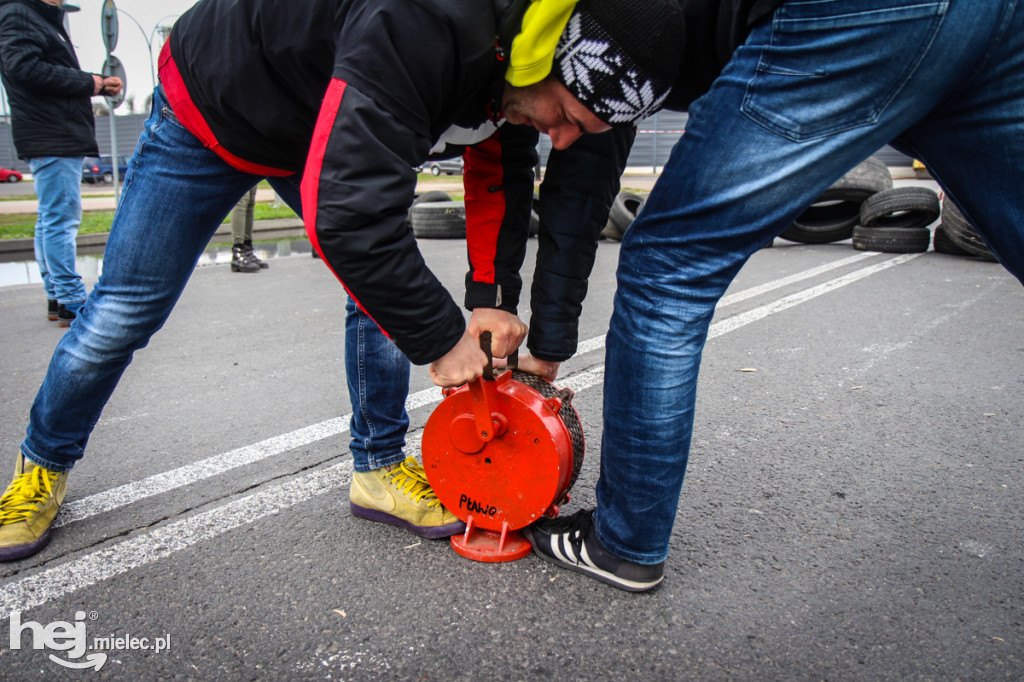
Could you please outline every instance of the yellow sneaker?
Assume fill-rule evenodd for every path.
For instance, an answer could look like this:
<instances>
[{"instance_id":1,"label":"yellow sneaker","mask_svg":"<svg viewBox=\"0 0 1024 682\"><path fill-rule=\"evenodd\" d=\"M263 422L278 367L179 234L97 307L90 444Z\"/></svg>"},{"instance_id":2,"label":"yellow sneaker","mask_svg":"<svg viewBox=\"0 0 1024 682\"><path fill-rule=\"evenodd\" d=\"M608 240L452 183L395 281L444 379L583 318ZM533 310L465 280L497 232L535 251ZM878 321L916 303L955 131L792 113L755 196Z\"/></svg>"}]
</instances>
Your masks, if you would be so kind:
<instances>
[{"instance_id":1,"label":"yellow sneaker","mask_svg":"<svg viewBox=\"0 0 1024 682\"><path fill-rule=\"evenodd\" d=\"M50 540L50 527L65 497L68 473L52 471L35 464L19 453L16 464L14 477L0 500L0 561L8 561L27 557L41 550Z\"/></svg>"},{"instance_id":2,"label":"yellow sneaker","mask_svg":"<svg viewBox=\"0 0 1024 682\"><path fill-rule=\"evenodd\" d=\"M465 531L465 524L441 505L433 490L427 481L423 467L413 457L407 457L403 463L394 465L389 469L383 468L368 472L355 472L350 487L350 509L354 516L395 525L406 529L417 535L430 539L448 537Z\"/></svg>"}]
</instances>

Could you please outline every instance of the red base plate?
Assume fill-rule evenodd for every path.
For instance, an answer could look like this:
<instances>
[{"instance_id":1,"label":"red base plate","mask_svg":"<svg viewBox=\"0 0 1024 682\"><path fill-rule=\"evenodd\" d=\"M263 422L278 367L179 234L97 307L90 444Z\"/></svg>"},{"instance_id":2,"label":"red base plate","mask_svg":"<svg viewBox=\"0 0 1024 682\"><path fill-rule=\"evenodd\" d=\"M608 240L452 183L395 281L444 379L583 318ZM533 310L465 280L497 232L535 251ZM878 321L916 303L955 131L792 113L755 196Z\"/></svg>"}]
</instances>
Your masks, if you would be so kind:
<instances>
[{"instance_id":1,"label":"red base plate","mask_svg":"<svg viewBox=\"0 0 1024 682\"><path fill-rule=\"evenodd\" d=\"M530 543L526 540L518 530L502 532L475 528L470 526L464 534L451 537L451 544L454 551L462 556L475 561L495 563L512 561L520 559L530 554L532 550Z\"/></svg>"}]
</instances>

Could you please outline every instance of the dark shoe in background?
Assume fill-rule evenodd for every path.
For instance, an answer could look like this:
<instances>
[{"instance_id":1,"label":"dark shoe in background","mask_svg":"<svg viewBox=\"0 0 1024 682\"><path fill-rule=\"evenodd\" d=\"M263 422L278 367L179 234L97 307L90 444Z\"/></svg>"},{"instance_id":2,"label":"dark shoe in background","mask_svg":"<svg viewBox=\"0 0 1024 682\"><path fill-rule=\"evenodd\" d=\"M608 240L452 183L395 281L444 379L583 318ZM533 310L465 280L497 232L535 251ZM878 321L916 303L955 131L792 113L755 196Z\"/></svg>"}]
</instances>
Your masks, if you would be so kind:
<instances>
[{"instance_id":1,"label":"dark shoe in background","mask_svg":"<svg viewBox=\"0 0 1024 682\"><path fill-rule=\"evenodd\" d=\"M78 311L80 310L84 302L77 303L59 304L57 318L58 326L66 328L70 326L72 322L76 319Z\"/></svg>"},{"instance_id":2,"label":"dark shoe in background","mask_svg":"<svg viewBox=\"0 0 1024 682\"><path fill-rule=\"evenodd\" d=\"M257 256L254 252L253 247L251 242L244 242L242 246L246 251L249 259L258 264L260 268L265 269L269 268L269 264L268 264Z\"/></svg>"},{"instance_id":3,"label":"dark shoe in background","mask_svg":"<svg viewBox=\"0 0 1024 682\"><path fill-rule=\"evenodd\" d=\"M50 321L57 321L59 312L59 305L56 299L47 299L47 319Z\"/></svg>"},{"instance_id":4,"label":"dark shoe in background","mask_svg":"<svg viewBox=\"0 0 1024 682\"><path fill-rule=\"evenodd\" d=\"M255 273L261 271L261 266L255 261L251 249L246 249L245 245L240 244L232 246L232 251L231 272Z\"/></svg>"}]
</instances>

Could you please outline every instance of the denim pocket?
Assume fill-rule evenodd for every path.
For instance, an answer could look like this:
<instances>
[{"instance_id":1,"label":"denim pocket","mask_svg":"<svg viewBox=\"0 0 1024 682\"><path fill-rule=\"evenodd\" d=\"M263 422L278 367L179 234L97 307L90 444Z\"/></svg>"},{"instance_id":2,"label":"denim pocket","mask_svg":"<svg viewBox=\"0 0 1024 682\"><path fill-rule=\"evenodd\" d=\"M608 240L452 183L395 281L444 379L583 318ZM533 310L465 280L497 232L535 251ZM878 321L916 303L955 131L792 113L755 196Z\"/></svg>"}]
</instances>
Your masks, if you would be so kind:
<instances>
[{"instance_id":1,"label":"denim pocket","mask_svg":"<svg viewBox=\"0 0 1024 682\"><path fill-rule=\"evenodd\" d=\"M751 119L770 130L798 142L829 135L876 122L918 68L941 25L948 6L948 1L925 2L902 0L797 0L783 4L770 21L752 32L749 44L760 44L760 58L754 75L747 83L742 110Z\"/></svg>"}]
</instances>

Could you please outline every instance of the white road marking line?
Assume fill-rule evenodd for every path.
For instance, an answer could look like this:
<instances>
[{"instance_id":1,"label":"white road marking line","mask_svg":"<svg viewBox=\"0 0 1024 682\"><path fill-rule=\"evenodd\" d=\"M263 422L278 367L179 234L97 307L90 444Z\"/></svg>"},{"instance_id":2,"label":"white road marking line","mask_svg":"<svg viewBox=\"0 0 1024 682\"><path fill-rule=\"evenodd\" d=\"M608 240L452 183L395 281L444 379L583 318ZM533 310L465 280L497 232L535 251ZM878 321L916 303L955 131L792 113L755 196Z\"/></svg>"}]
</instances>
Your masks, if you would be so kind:
<instances>
[{"instance_id":1,"label":"white road marking line","mask_svg":"<svg viewBox=\"0 0 1024 682\"><path fill-rule=\"evenodd\" d=\"M724 296L717 305L717 309L754 297L759 296L770 291L818 276L832 270L850 265L864 259L882 255L878 252L860 252L858 254L785 277L729 295Z\"/></svg>"},{"instance_id":2,"label":"white road marking line","mask_svg":"<svg viewBox=\"0 0 1024 682\"><path fill-rule=\"evenodd\" d=\"M191 484L241 466L247 465L327 438L343 434L348 431L351 414L342 416L261 441L257 443L209 457L203 460L69 502L64 505L52 527L56 528L160 494ZM410 411L440 401L442 396L439 388L429 388L410 395L406 402L406 409Z\"/></svg>"},{"instance_id":3,"label":"white road marking line","mask_svg":"<svg viewBox=\"0 0 1024 682\"><path fill-rule=\"evenodd\" d=\"M709 329L708 340L712 339L756 321L852 283L886 269L909 261L923 254L916 253L902 255L871 266L866 267L848 274L782 298L774 302L712 324Z\"/></svg>"},{"instance_id":4,"label":"white road marking line","mask_svg":"<svg viewBox=\"0 0 1024 682\"><path fill-rule=\"evenodd\" d=\"M259 491L215 508L153 529L132 538L90 553L84 556L9 583L0 588L0 621L14 611L25 611L89 586L169 556L177 552L268 516L279 513L319 495L334 491L347 485L352 476L352 462L349 460Z\"/></svg>"},{"instance_id":5,"label":"white road marking line","mask_svg":"<svg viewBox=\"0 0 1024 682\"><path fill-rule=\"evenodd\" d=\"M764 294L782 287L791 285L823 274L832 270L847 266L868 258L879 256L880 252L861 252L853 256L812 268L723 297L716 306L716 310L720 310L725 307ZM579 343L576 355L581 355L598 350L603 349L605 344L606 335L601 335Z\"/></svg>"},{"instance_id":6,"label":"white road marking line","mask_svg":"<svg viewBox=\"0 0 1024 682\"><path fill-rule=\"evenodd\" d=\"M226 504L144 532L132 538L40 572L10 582L0 588L0 620L6 619L11 611L24 611L147 564L266 516L279 513L311 498L343 487L351 480L352 464L351 460L264 489ZM69 503L66 508L77 503L76 520L149 496L204 479L215 467L221 467L217 473L347 431L348 415L301 429L133 483ZM718 336L888 268L908 261L921 254L909 254L862 269L712 325L708 337ZM577 392L602 383L604 372L603 365L569 377L561 384ZM421 407L441 400L440 391L432 387L411 395L406 404ZM422 435L408 438L408 449L414 453L420 449Z\"/></svg>"}]
</instances>

